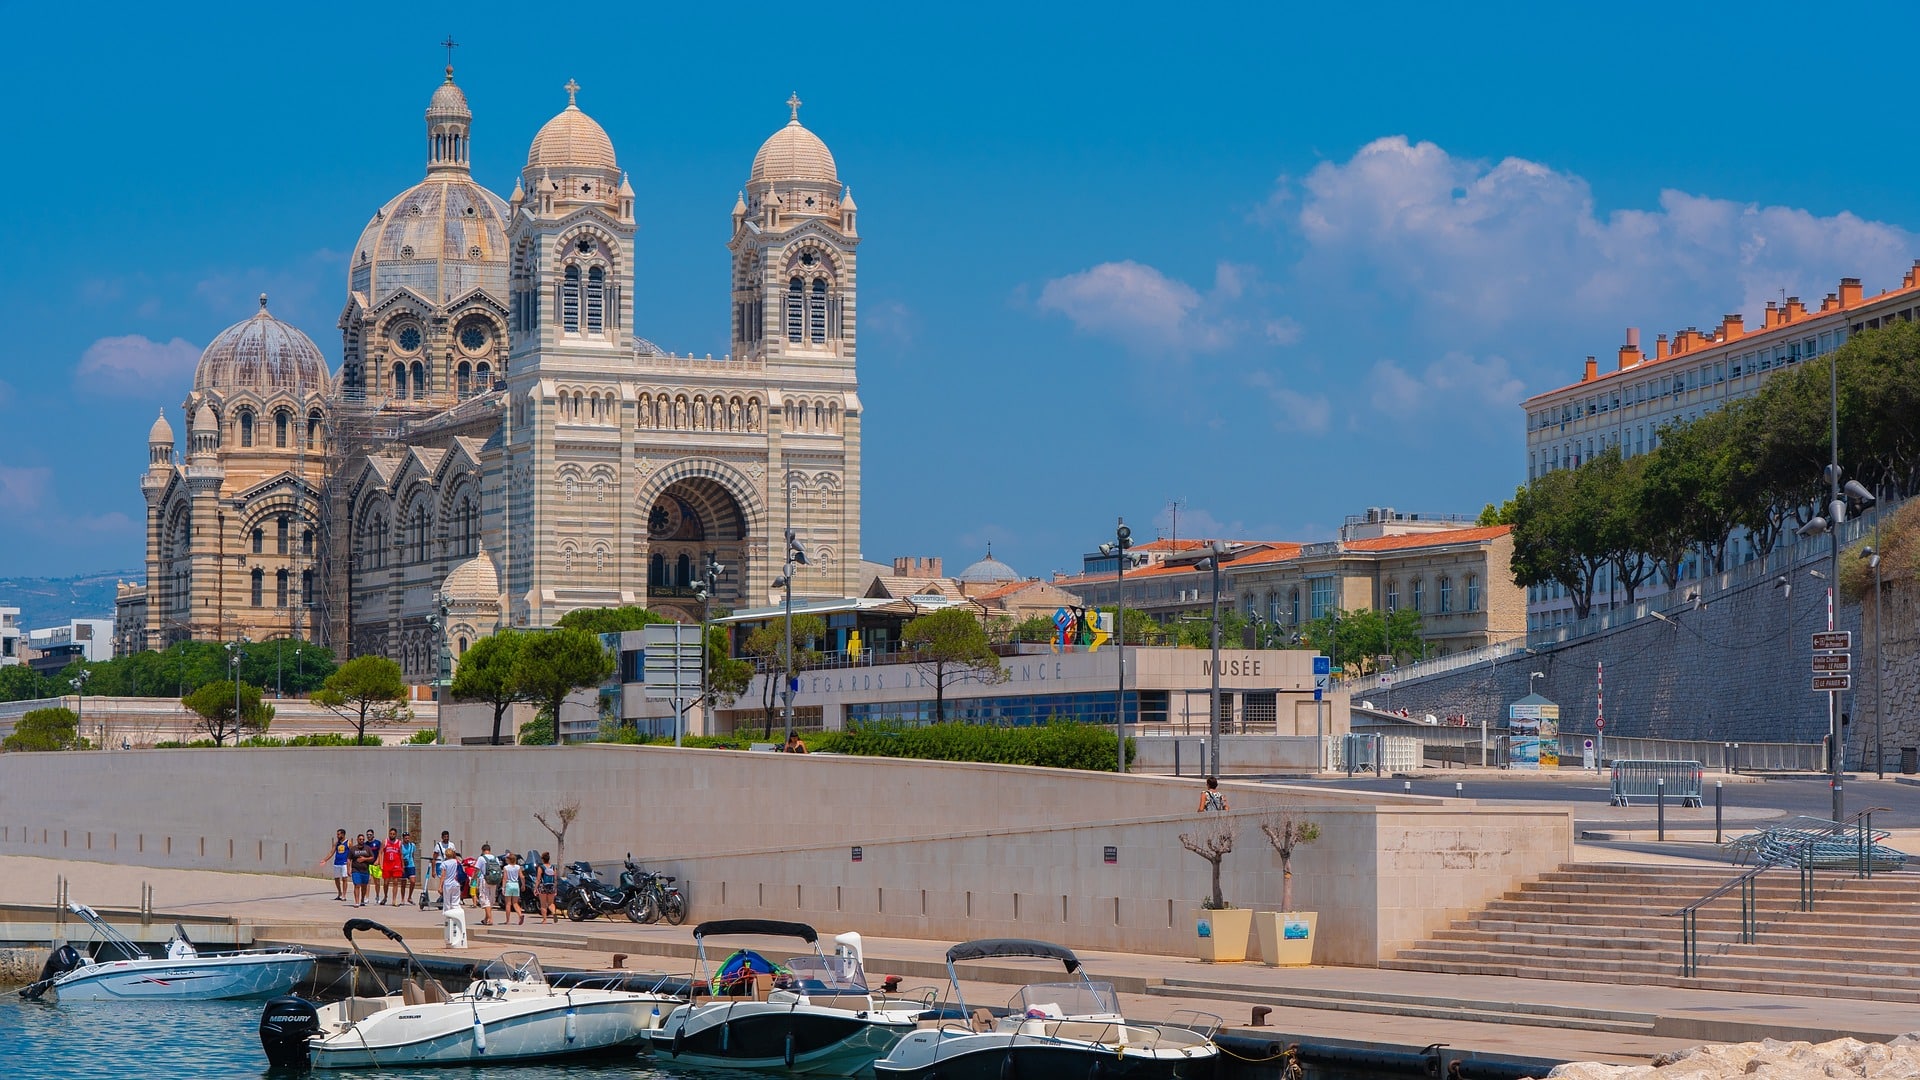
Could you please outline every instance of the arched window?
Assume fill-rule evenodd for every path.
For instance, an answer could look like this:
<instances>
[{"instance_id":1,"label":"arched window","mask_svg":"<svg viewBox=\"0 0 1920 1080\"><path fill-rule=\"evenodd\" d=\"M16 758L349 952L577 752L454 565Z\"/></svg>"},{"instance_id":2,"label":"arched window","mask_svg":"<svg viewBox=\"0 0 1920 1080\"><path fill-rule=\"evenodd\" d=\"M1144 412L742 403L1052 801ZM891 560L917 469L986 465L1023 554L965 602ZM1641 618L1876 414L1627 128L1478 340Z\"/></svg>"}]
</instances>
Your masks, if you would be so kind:
<instances>
[{"instance_id":1,"label":"arched window","mask_svg":"<svg viewBox=\"0 0 1920 1080\"><path fill-rule=\"evenodd\" d=\"M580 272L578 266L568 266L565 271L560 293L560 301L563 332L577 334L580 329Z\"/></svg>"},{"instance_id":2,"label":"arched window","mask_svg":"<svg viewBox=\"0 0 1920 1080\"><path fill-rule=\"evenodd\" d=\"M490 364L483 361L478 364L475 370L475 374L478 392L486 392L492 389L492 374Z\"/></svg>"},{"instance_id":3,"label":"arched window","mask_svg":"<svg viewBox=\"0 0 1920 1080\"><path fill-rule=\"evenodd\" d=\"M797 276L790 279L787 301L786 319L788 338L791 343L799 343L803 341L804 317L804 282Z\"/></svg>"},{"instance_id":4,"label":"arched window","mask_svg":"<svg viewBox=\"0 0 1920 1080\"><path fill-rule=\"evenodd\" d=\"M275 442L276 448L284 448L288 447L289 427L289 414L283 410L277 410L275 414Z\"/></svg>"},{"instance_id":5,"label":"arched window","mask_svg":"<svg viewBox=\"0 0 1920 1080\"><path fill-rule=\"evenodd\" d=\"M463 656L468 647L468 639L465 635L458 637L457 650L457 654Z\"/></svg>"},{"instance_id":6,"label":"arched window","mask_svg":"<svg viewBox=\"0 0 1920 1080\"><path fill-rule=\"evenodd\" d=\"M278 554L284 555L289 553L289 530L290 522L287 516L283 515L276 518L276 550Z\"/></svg>"},{"instance_id":7,"label":"arched window","mask_svg":"<svg viewBox=\"0 0 1920 1080\"><path fill-rule=\"evenodd\" d=\"M1466 610L1470 612L1477 612L1480 608L1480 591L1477 575L1469 574L1465 580L1466 602Z\"/></svg>"},{"instance_id":8,"label":"arched window","mask_svg":"<svg viewBox=\"0 0 1920 1080\"><path fill-rule=\"evenodd\" d=\"M320 431L323 420L322 414L317 410L309 413L307 421L307 444L310 449L317 449L320 445Z\"/></svg>"},{"instance_id":9,"label":"arched window","mask_svg":"<svg viewBox=\"0 0 1920 1080\"><path fill-rule=\"evenodd\" d=\"M263 552L263 529L256 527L251 531L252 549L253 554L259 554Z\"/></svg>"},{"instance_id":10,"label":"arched window","mask_svg":"<svg viewBox=\"0 0 1920 1080\"><path fill-rule=\"evenodd\" d=\"M264 570L256 566L251 573L251 605L256 608L262 606L263 596Z\"/></svg>"},{"instance_id":11,"label":"arched window","mask_svg":"<svg viewBox=\"0 0 1920 1080\"><path fill-rule=\"evenodd\" d=\"M1295 586L1290 589L1289 600L1290 625L1298 625L1302 622L1301 595L1299 586Z\"/></svg>"},{"instance_id":12,"label":"arched window","mask_svg":"<svg viewBox=\"0 0 1920 1080\"><path fill-rule=\"evenodd\" d=\"M1443 576L1438 580L1439 604L1439 613L1448 613L1452 611L1452 586L1451 577Z\"/></svg>"},{"instance_id":13,"label":"arched window","mask_svg":"<svg viewBox=\"0 0 1920 1080\"><path fill-rule=\"evenodd\" d=\"M809 318L811 341L816 344L824 344L826 340L827 286L825 279L817 279L813 282Z\"/></svg>"},{"instance_id":14,"label":"arched window","mask_svg":"<svg viewBox=\"0 0 1920 1080\"><path fill-rule=\"evenodd\" d=\"M313 534L311 529L303 529L301 543L301 554L309 556L313 555Z\"/></svg>"},{"instance_id":15,"label":"arched window","mask_svg":"<svg viewBox=\"0 0 1920 1080\"><path fill-rule=\"evenodd\" d=\"M254 416L251 410L244 409L239 412L239 439L241 448L252 447L254 443Z\"/></svg>"},{"instance_id":16,"label":"arched window","mask_svg":"<svg viewBox=\"0 0 1920 1080\"><path fill-rule=\"evenodd\" d=\"M470 395L471 387L471 378L472 370L469 362L463 361L458 364L456 371L457 389L458 396L463 399Z\"/></svg>"},{"instance_id":17,"label":"arched window","mask_svg":"<svg viewBox=\"0 0 1920 1080\"><path fill-rule=\"evenodd\" d=\"M683 588L690 587L692 579L691 570L691 560L687 554L683 553L678 556L675 566L675 584Z\"/></svg>"},{"instance_id":18,"label":"arched window","mask_svg":"<svg viewBox=\"0 0 1920 1080\"><path fill-rule=\"evenodd\" d=\"M393 366L392 396L397 399L405 399L407 395L407 377L405 364L397 361Z\"/></svg>"},{"instance_id":19,"label":"arched window","mask_svg":"<svg viewBox=\"0 0 1920 1080\"><path fill-rule=\"evenodd\" d=\"M412 525L412 560L417 563L426 563L429 558L429 535L427 515L425 507L418 507L415 512Z\"/></svg>"},{"instance_id":20,"label":"arched window","mask_svg":"<svg viewBox=\"0 0 1920 1080\"><path fill-rule=\"evenodd\" d=\"M1279 594L1275 591L1270 590L1267 595L1267 620L1271 623L1278 624L1280 616L1280 607Z\"/></svg>"},{"instance_id":21,"label":"arched window","mask_svg":"<svg viewBox=\"0 0 1920 1080\"><path fill-rule=\"evenodd\" d=\"M587 278L586 310L587 334L598 336L603 332L605 299L605 272L602 267L596 266L589 270Z\"/></svg>"},{"instance_id":22,"label":"arched window","mask_svg":"<svg viewBox=\"0 0 1920 1080\"><path fill-rule=\"evenodd\" d=\"M276 607L283 609L288 608L289 596L289 572L285 569L276 571Z\"/></svg>"},{"instance_id":23,"label":"arched window","mask_svg":"<svg viewBox=\"0 0 1920 1080\"><path fill-rule=\"evenodd\" d=\"M411 367L412 383L412 397L417 400L425 398L427 391L427 378L425 365L419 361L414 361Z\"/></svg>"},{"instance_id":24,"label":"arched window","mask_svg":"<svg viewBox=\"0 0 1920 1080\"><path fill-rule=\"evenodd\" d=\"M315 594L312 586L313 570L302 570L300 578L300 601L304 606L311 607L315 605Z\"/></svg>"},{"instance_id":25,"label":"arched window","mask_svg":"<svg viewBox=\"0 0 1920 1080\"><path fill-rule=\"evenodd\" d=\"M666 574L666 563L663 554L656 553L651 556L650 562L649 581L650 586L663 586L667 585Z\"/></svg>"}]
</instances>

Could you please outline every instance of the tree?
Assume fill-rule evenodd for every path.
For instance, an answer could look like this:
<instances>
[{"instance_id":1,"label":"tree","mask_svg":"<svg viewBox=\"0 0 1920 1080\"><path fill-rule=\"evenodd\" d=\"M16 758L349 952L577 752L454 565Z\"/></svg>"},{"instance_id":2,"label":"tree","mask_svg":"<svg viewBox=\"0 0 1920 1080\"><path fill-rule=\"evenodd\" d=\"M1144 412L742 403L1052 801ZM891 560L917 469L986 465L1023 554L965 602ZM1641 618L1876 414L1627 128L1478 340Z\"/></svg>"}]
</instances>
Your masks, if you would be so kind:
<instances>
[{"instance_id":1,"label":"tree","mask_svg":"<svg viewBox=\"0 0 1920 1080\"><path fill-rule=\"evenodd\" d=\"M399 665L384 656L362 655L354 658L338 668L312 696L312 701L355 723L355 742L364 740L369 725L384 725L412 719L412 710L406 705L407 688Z\"/></svg>"},{"instance_id":2,"label":"tree","mask_svg":"<svg viewBox=\"0 0 1920 1080\"><path fill-rule=\"evenodd\" d=\"M244 683L240 684L237 715L235 685L232 681L220 680L206 683L182 699L182 704L200 718L198 729L204 731L219 746L231 734L237 741L243 731L258 734L266 731L274 715L273 706L263 703L260 688Z\"/></svg>"},{"instance_id":3,"label":"tree","mask_svg":"<svg viewBox=\"0 0 1920 1080\"><path fill-rule=\"evenodd\" d=\"M41 675L33 669L23 664L0 666L0 701L32 700L57 696L53 689L53 681Z\"/></svg>"},{"instance_id":4,"label":"tree","mask_svg":"<svg viewBox=\"0 0 1920 1080\"><path fill-rule=\"evenodd\" d=\"M785 652L786 634L784 620L770 622L752 631L743 643L742 651L753 660L755 667L765 675L763 686L764 727L763 738L770 738L779 692L786 682L804 666L818 662L822 654L812 648L810 644L826 635L825 620L817 615L796 615L792 619L794 652L786 665L783 678L781 658Z\"/></svg>"},{"instance_id":5,"label":"tree","mask_svg":"<svg viewBox=\"0 0 1920 1080\"><path fill-rule=\"evenodd\" d=\"M558 827L551 823L544 811L535 811L535 820L554 836L556 847L554 859L556 870L565 867L565 834L581 811L582 805L578 798L566 802L557 807L553 817L559 822Z\"/></svg>"},{"instance_id":6,"label":"tree","mask_svg":"<svg viewBox=\"0 0 1920 1080\"><path fill-rule=\"evenodd\" d=\"M707 658L707 696L716 707L731 704L750 684L756 668L752 662L729 655L727 630L722 626L708 626L706 648Z\"/></svg>"},{"instance_id":7,"label":"tree","mask_svg":"<svg viewBox=\"0 0 1920 1080\"><path fill-rule=\"evenodd\" d=\"M1477 518L1476 524L1483 527L1513 524L1519 503L1525 492L1525 486L1516 487L1515 495L1501 504L1487 503Z\"/></svg>"},{"instance_id":8,"label":"tree","mask_svg":"<svg viewBox=\"0 0 1920 1080\"><path fill-rule=\"evenodd\" d=\"M502 628L490 636L479 640L458 661L449 695L455 700L484 702L493 709L490 745L502 745L502 731L505 715L514 704L530 700L516 677L516 666L528 634L517 629Z\"/></svg>"},{"instance_id":9,"label":"tree","mask_svg":"<svg viewBox=\"0 0 1920 1080\"><path fill-rule=\"evenodd\" d=\"M616 662L595 634L580 629L556 628L548 631L529 634L520 648L518 659L514 666L514 683L525 699L542 703L553 723L553 742L558 743L560 708L566 697L578 689L598 686L614 673Z\"/></svg>"},{"instance_id":10,"label":"tree","mask_svg":"<svg viewBox=\"0 0 1920 1080\"><path fill-rule=\"evenodd\" d=\"M1197 619L1185 620L1177 623L1176 644L1184 648L1211 649L1211 608L1207 614ZM1222 648L1231 648L1242 639L1249 621L1244 614L1228 606L1223 598L1220 619ZM1138 643L1131 635L1128 641Z\"/></svg>"},{"instance_id":11,"label":"tree","mask_svg":"<svg viewBox=\"0 0 1920 1080\"><path fill-rule=\"evenodd\" d=\"M1211 895L1202 905L1209 910L1222 910L1230 906L1222 894L1221 865L1224 856L1232 851L1234 846L1234 835L1230 823L1218 820L1208 830L1180 834L1178 840L1183 847L1209 862L1211 873Z\"/></svg>"},{"instance_id":12,"label":"tree","mask_svg":"<svg viewBox=\"0 0 1920 1080\"><path fill-rule=\"evenodd\" d=\"M1428 644L1422 636L1421 614L1409 608L1399 608L1384 615L1372 609L1359 609L1352 612L1333 610L1303 625L1300 634L1305 644L1338 660L1341 668L1365 674L1378 670L1380 656L1391 657L1396 663L1425 659Z\"/></svg>"},{"instance_id":13,"label":"tree","mask_svg":"<svg viewBox=\"0 0 1920 1080\"><path fill-rule=\"evenodd\" d=\"M1049 643L1057 640L1058 630L1051 617L1041 614L1033 614L1011 626L1006 639L1011 642L1030 643Z\"/></svg>"},{"instance_id":14,"label":"tree","mask_svg":"<svg viewBox=\"0 0 1920 1080\"><path fill-rule=\"evenodd\" d=\"M560 628L580 630L595 634L640 630L647 625L671 622L669 618L652 612L642 607L629 605L615 608L599 608L577 609L564 614L556 624Z\"/></svg>"},{"instance_id":15,"label":"tree","mask_svg":"<svg viewBox=\"0 0 1920 1080\"><path fill-rule=\"evenodd\" d=\"M55 751L85 749L88 745L77 733L78 718L73 710L62 707L27 710L18 722L13 733L0 743L0 750L7 752L40 751Z\"/></svg>"},{"instance_id":16,"label":"tree","mask_svg":"<svg viewBox=\"0 0 1920 1080\"><path fill-rule=\"evenodd\" d=\"M1298 817L1293 809L1286 809L1276 816L1261 822L1259 828L1280 860L1283 877L1283 890L1282 911L1291 912L1293 908L1291 886L1291 861L1297 847L1315 842L1320 838L1320 830L1317 824Z\"/></svg>"},{"instance_id":17,"label":"tree","mask_svg":"<svg viewBox=\"0 0 1920 1080\"><path fill-rule=\"evenodd\" d=\"M903 628L903 642L915 655L916 660L929 666L936 695L936 723L945 723L944 703L946 687L964 679L976 679L985 683L1005 682L1007 676L998 655L994 653L980 621L965 607L949 607L912 619Z\"/></svg>"}]
</instances>

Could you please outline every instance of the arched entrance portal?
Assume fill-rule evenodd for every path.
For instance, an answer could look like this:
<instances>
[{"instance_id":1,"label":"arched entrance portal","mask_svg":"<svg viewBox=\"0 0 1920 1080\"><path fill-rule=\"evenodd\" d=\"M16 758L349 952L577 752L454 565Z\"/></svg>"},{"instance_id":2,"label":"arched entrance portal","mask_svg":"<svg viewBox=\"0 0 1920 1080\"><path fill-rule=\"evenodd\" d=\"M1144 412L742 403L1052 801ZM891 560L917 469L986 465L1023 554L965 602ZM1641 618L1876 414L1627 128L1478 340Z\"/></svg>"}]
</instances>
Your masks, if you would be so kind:
<instances>
[{"instance_id":1,"label":"arched entrance portal","mask_svg":"<svg viewBox=\"0 0 1920 1080\"><path fill-rule=\"evenodd\" d=\"M648 548L647 605L658 613L687 621L699 621L700 607L694 588L710 553L724 568L713 604L717 607L738 607L746 537L746 518L738 501L720 483L702 476L675 481L658 495L649 510L646 526Z\"/></svg>"}]
</instances>

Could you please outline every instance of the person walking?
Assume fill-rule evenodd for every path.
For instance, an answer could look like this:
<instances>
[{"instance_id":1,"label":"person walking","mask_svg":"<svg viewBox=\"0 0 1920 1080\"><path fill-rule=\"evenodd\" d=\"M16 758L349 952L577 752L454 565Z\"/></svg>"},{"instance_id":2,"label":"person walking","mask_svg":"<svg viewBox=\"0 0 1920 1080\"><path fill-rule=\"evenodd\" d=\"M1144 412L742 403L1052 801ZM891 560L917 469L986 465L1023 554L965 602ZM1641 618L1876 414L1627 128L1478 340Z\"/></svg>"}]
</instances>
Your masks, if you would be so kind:
<instances>
[{"instance_id":1,"label":"person walking","mask_svg":"<svg viewBox=\"0 0 1920 1080\"><path fill-rule=\"evenodd\" d=\"M345 902L349 899L347 891L351 870L351 846L348 841L344 828L337 828L335 837L332 842L330 855L333 879L336 886L336 901Z\"/></svg>"},{"instance_id":2,"label":"person walking","mask_svg":"<svg viewBox=\"0 0 1920 1080\"><path fill-rule=\"evenodd\" d=\"M492 912L497 902L497 890L503 879L503 866L498 857L492 854L490 843L483 843L477 868L478 878L476 885L478 904L483 913L482 925L492 925Z\"/></svg>"},{"instance_id":3,"label":"person walking","mask_svg":"<svg viewBox=\"0 0 1920 1080\"><path fill-rule=\"evenodd\" d=\"M440 871L449 853L456 849L448 830L442 830L430 853L430 861L427 868L428 876L435 877L433 899L444 906L444 897L446 882L440 878ZM424 911L428 908L429 892L424 886L421 893L421 907Z\"/></svg>"},{"instance_id":4,"label":"person walking","mask_svg":"<svg viewBox=\"0 0 1920 1080\"><path fill-rule=\"evenodd\" d=\"M505 864L502 869L502 878L503 920L505 924L515 924L517 916L517 924L525 924L524 914L521 909L520 900L522 889L522 869L520 855L510 853L505 858Z\"/></svg>"},{"instance_id":5,"label":"person walking","mask_svg":"<svg viewBox=\"0 0 1920 1080\"><path fill-rule=\"evenodd\" d=\"M542 922L558 921L555 911L555 899L557 891L557 875L551 861L551 853L541 852L535 872L537 901Z\"/></svg>"},{"instance_id":6,"label":"person walking","mask_svg":"<svg viewBox=\"0 0 1920 1080\"><path fill-rule=\"evenodd\" d=\"M1198 808L1199 812L1224 812L1228 810L1228 805L1224 796L1219 792L1217 777L1209 776L1206 780L1206 788Z\"/></svg>"},{"instance_id":7,"label":"person walking","mask_svg":"<svg viewBox=\"0 0 1920 1080\"><path fill-rule=\"evenodd\" d=\"M396 903L404 875L404 859L398 830L390 827L387 840L381 846L380 869L379 903L384 906L390 903Z\"/></svg>"},{"instance_id":8,"label":"person walking","mask_svg":"<svg viewBox=\"0 0 1920 1080\"><path fill-rule=\"evenodd\" d=\"M361 833L353 848L351 858L351 878L353 886L354 906L365 907L371 878L370 871L376 860L374 842L370 834Z\"/></svg>"},{"instance_id":9,"label":"person walking","mask_svg":"<svg viewBox=\"0 0 1920 1080\"><path fill-rule=\"evenodd\" d=\"M460 878L460 858L458 850L448 841L439 846L442 858L437 868L441 884L441 908L450 911L462 906Z\"/></svg>"}]
</instances>

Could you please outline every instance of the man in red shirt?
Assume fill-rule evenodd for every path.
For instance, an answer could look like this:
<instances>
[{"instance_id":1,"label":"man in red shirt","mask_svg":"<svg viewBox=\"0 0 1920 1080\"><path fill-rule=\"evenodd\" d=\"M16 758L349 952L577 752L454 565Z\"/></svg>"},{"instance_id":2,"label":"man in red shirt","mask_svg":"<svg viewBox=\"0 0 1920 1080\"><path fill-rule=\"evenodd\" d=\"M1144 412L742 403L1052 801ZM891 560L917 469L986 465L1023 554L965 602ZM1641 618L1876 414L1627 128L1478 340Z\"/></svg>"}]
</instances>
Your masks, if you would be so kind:
<instances>
[{"instance_id":1,"label":"man in red shirt","mask_svg":"<svg viewBox=\"0 0 1920 1080\"><path fill-rule=\"evenodd\" d=\"M390 828L388 838L380 849L381 874L378 903L384 905L391 901L396 902L404 875L404 858L397 829Z\"/></svg>"}]
</instances>

